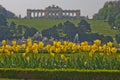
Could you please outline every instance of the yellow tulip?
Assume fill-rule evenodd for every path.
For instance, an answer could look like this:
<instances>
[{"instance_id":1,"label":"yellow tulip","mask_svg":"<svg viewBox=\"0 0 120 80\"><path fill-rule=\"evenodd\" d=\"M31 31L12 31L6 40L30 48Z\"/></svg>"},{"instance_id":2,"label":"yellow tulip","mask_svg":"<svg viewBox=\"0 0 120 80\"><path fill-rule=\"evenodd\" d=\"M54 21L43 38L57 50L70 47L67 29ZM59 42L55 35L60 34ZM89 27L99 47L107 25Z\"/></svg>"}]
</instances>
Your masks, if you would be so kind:
<instances>
[{"instance_id":1,"label":"yellow tulip","mask_svg":"<svg viewBox=\"0 0 120 80\"><path fill-rule=\"evenodd\" d=\"M67 41L64 41L63 44L65 47L67 45Z\"/></svg>"},{"instance_id":2,"label":"yellow tulip","mask_svg":"<svg viewBox=\"0 0 120 80\"><path fill-rule=\"evenodd\" d=\"M112 48L111 51L114 55L117 51L117 49L116 48Z\"/></svg>"},{"instance_id":3,"label":"yellow tulip","mask_svg":"<svg viewBox=\"0 0 120 80\"><path fill-rule=\"evenodd\" d=\"M39 47L40 49L43 48L44 44L43 42L39 42Z\"/></svg>"},{"instance_id":4,"label":"yellow tulip","mask_svg":"<svg viewBox=\"0 0 120 80\"><path fill-rule=\"evenodd\" d=\"M108 42L107 45L108 47L112 47L112 42Z\"/></svg>"},{"instance_id":5,"label":"yellow tulip","mask_svg":"<svg viewBox=\"0 0 120 80\"><path fill-rule=\"evenodd\" d=\"M2 45L6 45L6 40L2 40Z\"/></svg>"},{"instance_id":6,"label":"yellow tulip","mask_svg":"<svg viewBox=\"0 0 120 80\"><path fill-rule=\"evenodd\" d=\"M65 57L62 53L61 56L62 61Z\"/></svg>"},{"instance_id":7,"label":"yellow tulip","mask_svg":"<svg viewBox=\"0 0 120 80\"><path fill-rule=\"evenodd\" d=\"M26 48L26 44L22 44L21 46L24 50Z\"/></svg>"},{"instance_id":8,"label":"yellow tulip","mask_svg":"<svg viewBox=\"0 0 120 80\"><path fill-rule=\"evenodd\" d=\"M69 58L67 56L66 58L65 56L64 61L67 62Z\"/></svg>"},{"instance_id":9,"label":"yellow tulip","mask_svg":"<svg viewBox=\"0 0 120 80\"><path fill-rule=\"evenodd\" d=\"M87 63L87 61L85 61L84 64L85 66Z\"/></svg>"},{"instance_id":10,"label":"yellow tulip","mask_svg":"<svg viewBox=\"0 0 120 80\"><path fill-rule=\"evenodd\" d=\"M6 55L9 56L11 55L10 52L7 52Z\"/></svg>"},{"instance_id":11,"label":"yellow tulip","mask_svg":"<svg viewBox=\"0 0 120 80\"><path fill-rule=\"evenodd\" d=\"M38 54L38 49L34 49L33 52L34 54Z\"/></svg>"},{"instance_id":12,"label":"yellow tulip","mask_svg":"<svg viewBox=\"0 0 120 80\"><path fill-rule=\"evenodd\" d=\"M94 44L97 44L95 45L100 46L101 42L101 40L97 39L98 40L94 40Z\"/></svg>"},{"instance_id":13,"label":"yellow tulip","mask_svg":"<svg viewBox=\"0 0 120 80\"><path fill-rule=\"evenodd\" d=\"M60 48L56 48L55 51L56 53L60 53L61 49Z\"/></svg>"},{"instance_id":14,"label":"yellow tulip","mask_svg":"<svg viewBox=\"0 0 120 80\"><path fill-rule=\"evenodd\" d=\"M28 57L27 55L26 60L29 61L30 59L29 55Z\"/></svg>"},{"instance_id":15,"label":"yellow tulip","mask_svg":"<svg viewBox=\"0 0 120 80\"><path fill-rule=\"evenodd\" d=\"M25 57L26 55L26 53L22 53L22 56Z\"/></svg>"},{"instance_id":16,"label":"yellow tulip","mask_svg":"<svg viewBox=\"0 0 120 80\"><path fill-rule=\"evenodd\" d=\"M55 54L51 52L50 55L52 57L56 56L55 55Z\"/></svg>"},{"instance_id":17,"label":"yellow tulip","mask_svg":"<svg viewBox=\"0 0 120 80\"><path fill-rule=\"evenodd\" d=\"M12 41L12 45L15 46L16 46L17 42L16 41Z\"/></svg>"},{"instance_id":18,"label":"yellow tulip","mask_svg":"<svg viewBox=\"0 0 120 80\"><path fill-rule=\"evenodd\" d=\"M103 53L99 53L100 57L101 56L105 55Z\"/></svg>"}]
</instances>

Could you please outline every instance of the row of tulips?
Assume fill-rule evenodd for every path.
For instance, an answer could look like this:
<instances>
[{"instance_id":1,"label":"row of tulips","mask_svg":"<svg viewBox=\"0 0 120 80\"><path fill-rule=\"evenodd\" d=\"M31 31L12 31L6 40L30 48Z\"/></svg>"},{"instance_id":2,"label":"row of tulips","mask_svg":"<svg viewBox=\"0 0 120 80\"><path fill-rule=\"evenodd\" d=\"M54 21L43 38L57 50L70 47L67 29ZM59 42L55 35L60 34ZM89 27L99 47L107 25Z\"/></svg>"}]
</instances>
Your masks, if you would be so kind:
<instances>
[{"instance_id":1,"label":"row of tulips","mask_svg":"<svg viewBox=\"0 0 120 80\"><path fill-rule=\"evenodd\" d=\"M120 69L120 56L118 52L117 54L117 49L114 47L113 46L112 42L109 42L103 45L101 45L101 41L99 40L95 40L93 45L88 45L90 44L86 41L76 44L76 43L64 41L65 42L55 41L51 44L43 45L45 44L41 41L37 43L32 41L31 39L27 39L27 42L20 45L18 45L16 41L12 41L10 46L7 44L6 40L2 40L2 44L0 47L0 67L12 67L33 68L72 68L89 69Z\"/></svg>"},{"instance_id":2,"label":"row of tulips","mask_svg":"<svg viewBox=\"0 0 120 80\"><path fill-rule=\"evenodd\" d=\"M19 53L17 52L22 51L27 54L27 53L32 52L35 54L37 54L42 51L47 51L49 53L53 53L51 52L56 53L69 53L84 52L88 52L92 53L97 52L101 52L109 54L111 53L115 54L117 51L117 49L116 48L112 46L112 42L108 42L107 44L101 45L101 41L99 40L95 40L93 45L88 45L90 44L86 41L82 42L78 44L72 43L74 42L70 42L64 41L63 43L59 41L54 41L52 45L49 44L47 45L45 47L43 42L35 43L33 43L31 39L27 39L27 43L21 44L22 45L17 45L17 42L16 41L12 41L12 45L7 45L6 41L4 40L2 41L2 45L0 47L0 53L8 53L8 55L11 53Z\"/></svg>"}]
</instances>

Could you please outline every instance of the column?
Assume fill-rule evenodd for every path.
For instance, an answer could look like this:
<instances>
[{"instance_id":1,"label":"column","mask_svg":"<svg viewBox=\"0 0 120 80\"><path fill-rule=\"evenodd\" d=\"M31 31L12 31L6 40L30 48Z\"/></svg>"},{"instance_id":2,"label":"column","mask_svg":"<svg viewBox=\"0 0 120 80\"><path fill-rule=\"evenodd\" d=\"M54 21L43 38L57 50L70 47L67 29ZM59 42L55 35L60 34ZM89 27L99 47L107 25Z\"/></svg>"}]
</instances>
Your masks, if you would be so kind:
<instances>
[{"instance_id":1,"label":"column","mask_svg":"<svg viewBox=\"0 0 120 80\"><path fill-rule=\"evenodd\" d=\"M33 13L33 18L35 18L35 10Z\"/></svg>"},{"instance_id":2,"label":"column","mask_svg":"<svg viewBox=\"0 0 120 80\"><path fill-rule=\"evenodd\" d=\"M39 18L39 12L37 10L37 18Z\"/></svg>"},{"instance_id":3,"label":"column","mask_svg":"<svg viewBox=\"0 0 120 80\"><path fill-rule=\"evenodd\" d=\"M31 10L29 9L27 9L27 18L30 19L31 17Z\"/></svg>"},{"instance_id":4,"label":"column","mask_svg":"<svg viewBox=\"0 0 120 80\"><path fill-rule=\"evenodd\" d=\"M80 10L77 10L76 13L76 18L79 19L80 17Z\"/></svg>"}]
</instances>

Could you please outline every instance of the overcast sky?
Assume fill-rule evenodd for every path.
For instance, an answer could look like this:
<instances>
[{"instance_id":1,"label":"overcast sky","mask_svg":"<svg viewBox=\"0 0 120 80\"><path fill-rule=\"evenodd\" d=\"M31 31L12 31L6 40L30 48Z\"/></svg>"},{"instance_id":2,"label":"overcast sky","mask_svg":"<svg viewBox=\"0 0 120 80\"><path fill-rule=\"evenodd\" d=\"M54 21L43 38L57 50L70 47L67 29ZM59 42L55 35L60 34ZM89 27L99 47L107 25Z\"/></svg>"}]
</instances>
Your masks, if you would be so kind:
<instances>
[{"instance_id":1,"label":"overcast sky","mask_svg":"<svg viewBox=\"0 0 120 80\"><path fill-rule=\"evenodd\" d=\"M87 14L90 18L94 15L93 14L97 13L99 9L103 7L104 3L107 1L115 1L113 0L0 0L0 4L8 10L12 11L13 12L18 16L20 13L22 16L22 17L26 16L26 9L46 9L44 8L50 6L48 5L53 5L53 4L58 6L62 8L63 9L80 9L81 11L81 16L87 16Z\"/></svg>"}]
</instances>

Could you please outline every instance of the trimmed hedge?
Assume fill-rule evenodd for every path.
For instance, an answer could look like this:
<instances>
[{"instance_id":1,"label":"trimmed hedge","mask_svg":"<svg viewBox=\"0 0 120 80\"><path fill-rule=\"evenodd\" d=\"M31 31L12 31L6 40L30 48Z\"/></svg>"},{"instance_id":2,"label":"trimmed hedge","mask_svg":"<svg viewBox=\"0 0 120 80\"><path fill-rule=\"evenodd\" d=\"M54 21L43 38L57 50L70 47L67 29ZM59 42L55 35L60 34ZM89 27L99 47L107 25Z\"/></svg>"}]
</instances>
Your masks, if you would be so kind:
<instances>
[{"instance_id":1,"label":"trimmed hedge","mask_svg":"<svg viewBox=\"0 0 120 80\"><path fill-rule=\"evenodd\" d=\"M2 78L17 79L31 79L46 80L120 80L120 70L84 70L68 69L29 69L13 68L0 68L0 77Z\"/></svg>"}]
</instances>

